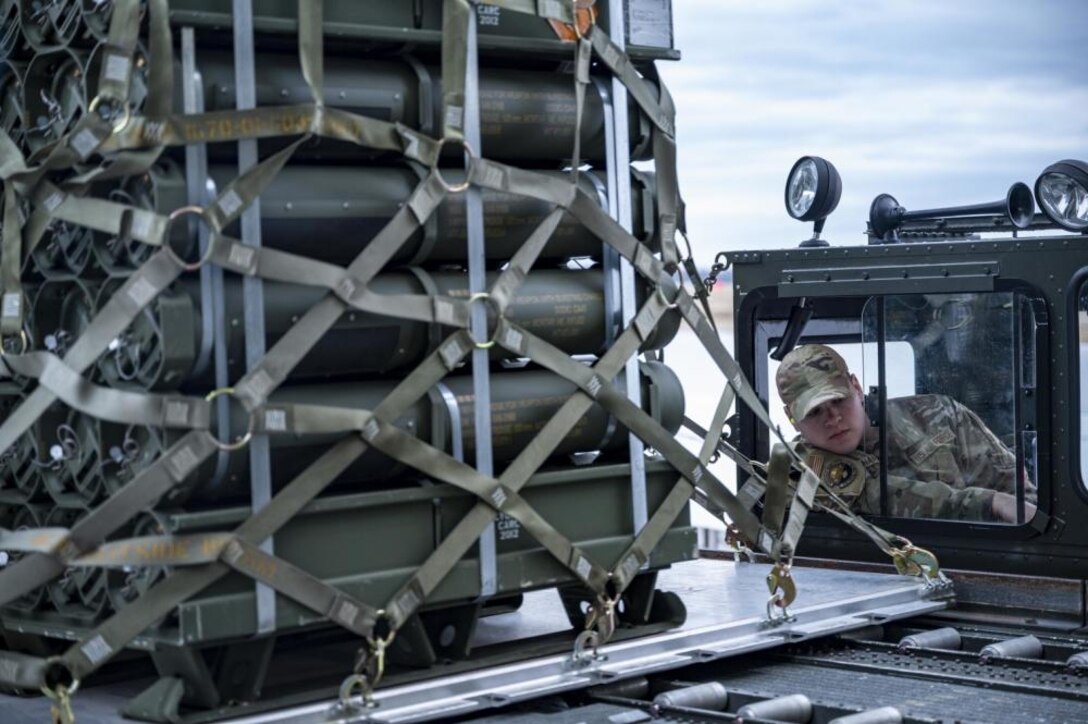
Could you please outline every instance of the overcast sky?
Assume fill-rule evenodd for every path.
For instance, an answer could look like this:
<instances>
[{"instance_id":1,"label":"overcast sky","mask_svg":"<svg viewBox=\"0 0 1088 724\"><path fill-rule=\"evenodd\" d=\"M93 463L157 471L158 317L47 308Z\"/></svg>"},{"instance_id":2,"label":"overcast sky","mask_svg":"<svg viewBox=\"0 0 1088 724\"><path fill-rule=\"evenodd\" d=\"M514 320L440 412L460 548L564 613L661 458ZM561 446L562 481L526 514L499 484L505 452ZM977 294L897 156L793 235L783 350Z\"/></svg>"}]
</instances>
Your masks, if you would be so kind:
<instances>
[{"instance_id":1,"label":"overcast sky","mask_svg":"<svg viewBox=\"0 0 1088 724\"><path fill-rule=\"evenodd\" d=\"M784 180L797 157L820 155L834 163L843 178L842 198L823 235L835 244L862 244L869 205L877 193L892 193L908 210L1002 199L1012 181L1033 182L1050 162L1070 157L1088 160L1088 0L762 0L673 0L675 46L684 53L681 63L658 63L676 102L681 189L686 201L689 232L700 266L708 266L717 250L795 246L812 228L787 217L783 201Z\"/></svg>"}]
</instances>

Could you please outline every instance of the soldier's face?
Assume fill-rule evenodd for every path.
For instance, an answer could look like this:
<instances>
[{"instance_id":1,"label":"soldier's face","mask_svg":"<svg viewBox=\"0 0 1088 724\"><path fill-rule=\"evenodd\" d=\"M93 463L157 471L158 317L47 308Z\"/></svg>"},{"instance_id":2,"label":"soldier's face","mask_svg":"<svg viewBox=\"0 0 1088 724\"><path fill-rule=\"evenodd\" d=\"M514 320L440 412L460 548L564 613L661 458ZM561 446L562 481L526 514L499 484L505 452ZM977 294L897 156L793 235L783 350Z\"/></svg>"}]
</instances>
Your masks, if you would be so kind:
<instances>
[{"instance_id":1,"label":"soldier's face","mask_svg":"<svg viewBox=\"0 0 1088 724\"><path fill-rule=\"evenodd\" d=\"M849 397L825 402L815 408L803 419L794 423L804 439L813 446L838 454L847 454L857 449L863 439L868 423L863 404L863 397L860 385L855 376L851 376L852 393Z\"/></svg>"}]
</instances>

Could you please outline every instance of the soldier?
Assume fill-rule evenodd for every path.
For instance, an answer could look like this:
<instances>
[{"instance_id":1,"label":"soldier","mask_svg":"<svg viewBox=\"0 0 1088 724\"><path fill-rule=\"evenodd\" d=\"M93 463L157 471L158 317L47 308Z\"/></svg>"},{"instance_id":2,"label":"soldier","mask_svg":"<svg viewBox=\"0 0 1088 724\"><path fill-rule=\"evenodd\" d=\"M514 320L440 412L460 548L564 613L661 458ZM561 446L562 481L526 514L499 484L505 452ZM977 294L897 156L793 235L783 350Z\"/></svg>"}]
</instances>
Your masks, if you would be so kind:
<instances>
[{"instance_id":1,"label":"soldier","mask_svg":"<svg viewBox=\"0 0 1088 724\"><path fill-rule=\"evenodd\" d=\"M892 516L1016 522L1016 458L971 410L944 395L918 395L887 400L888 510ZM799 451L828 487L862 513L880 514L879 429L871 424L866 414L861 385L838 353L825 345L811 344L798 347L784 357L775 379L789 419L800 433ZM1025 481L1025 515L1028 520L1035 514L1035 487Z\"/></svg>"}]
</instances>

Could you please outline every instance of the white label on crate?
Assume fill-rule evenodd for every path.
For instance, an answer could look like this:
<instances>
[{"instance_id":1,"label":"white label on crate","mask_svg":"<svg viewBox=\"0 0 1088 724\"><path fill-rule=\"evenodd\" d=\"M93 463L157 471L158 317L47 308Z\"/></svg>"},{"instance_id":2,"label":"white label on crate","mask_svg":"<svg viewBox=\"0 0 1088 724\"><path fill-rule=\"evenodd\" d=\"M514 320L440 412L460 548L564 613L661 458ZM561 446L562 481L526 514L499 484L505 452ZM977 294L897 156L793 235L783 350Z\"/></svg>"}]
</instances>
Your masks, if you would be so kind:
<instances>
[{"instance_id":1,"label":"white label on crate","mask_svg":"<svg viewBox=\"0 0 1088 724\"><path fill-rule=\"evenodd\" d=\"M557 0L540 0L538 3L538 13L544 16L562 20L564 16L563 13L563 5Z\"/></svg>"},{"instance_id":2,"label":"white label on crate","mask_svg":"<svg viewBox=\"0 0 1088 724\"><path fill-rule=\"evenodd\" d=\"M478 24L481 26L490 26L495 27L499 26L501 19L501 8L493 5L478 5L477 10Z\"/></svg>"},{"instance_id":3,"label":"white label on crate","mask_svg":"<svg viewBox=\"0 0 1088 724\"><path fill-rule=\"evenodd\" d=\"M380 427L376 420L372 418L363 426L362 433L364 438L369 441L373 441L380 433Z\"/></svg>"},{"instance_id":4,"label":"white label on crate","mask_svg":"<svg viewBox=\"0 0 1088 724\"><path fill-rule=\"evenodd\" d=\"M672 29L672 0L628 0L626 4L626 14L627 44L671 49L673 44Z\"/></svg>"},{"instance_id":5,"label":"white label on crate","mask_svg":"<svg viewBox=\"0 0 1088 724\"><path fill-rule=\"evenodd\" d=\"M501 487L497 487L492 493L490 497L496 508L501 508L505 503L507 499L507 495Z\"/></svg>"}]
</instances>

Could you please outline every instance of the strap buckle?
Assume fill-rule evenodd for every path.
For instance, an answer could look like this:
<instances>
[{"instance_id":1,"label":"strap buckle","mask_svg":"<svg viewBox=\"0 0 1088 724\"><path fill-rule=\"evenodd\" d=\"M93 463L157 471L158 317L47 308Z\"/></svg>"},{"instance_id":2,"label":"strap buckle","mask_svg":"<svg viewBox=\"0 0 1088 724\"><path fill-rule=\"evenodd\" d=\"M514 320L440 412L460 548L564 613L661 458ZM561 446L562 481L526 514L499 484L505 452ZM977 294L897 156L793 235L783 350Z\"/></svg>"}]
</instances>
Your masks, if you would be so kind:
<instances>
[{"instance_id":1,"label":"strap buckle","mask_svg":"<svg viewBox=\"0 0 1088 724\"><path fill-rule=\"evenodd\" d=\"M794 621L797 618L789 613L788 607L797 597L796 585L791 573L791 562L778 562L768 575L766 581L771 595L766 604L767 619L765 623L773 626ZM776 609L781 609L781 614L776 613Z\"/></svg>"}]
</instances>

